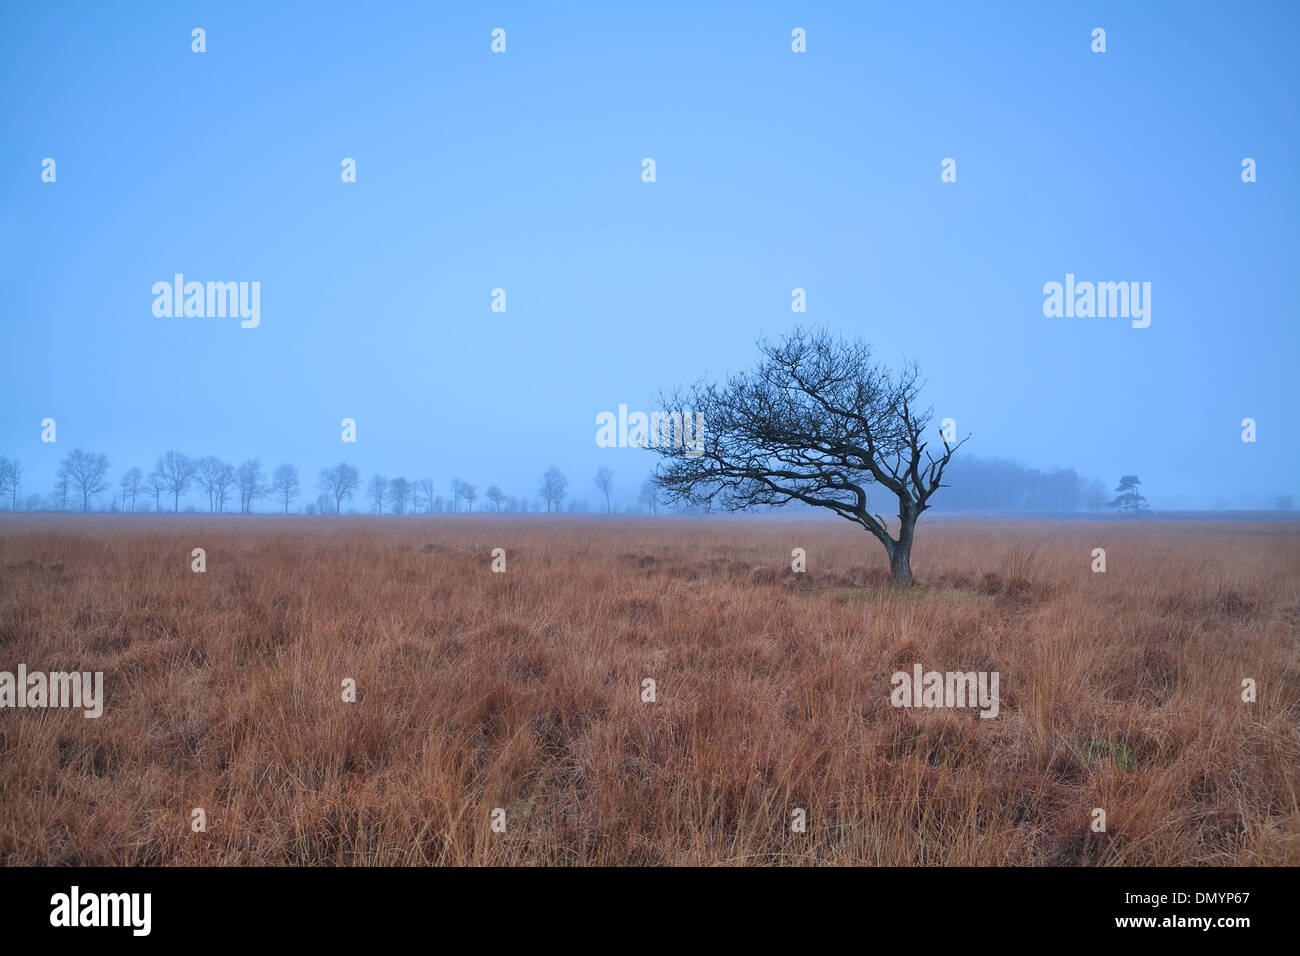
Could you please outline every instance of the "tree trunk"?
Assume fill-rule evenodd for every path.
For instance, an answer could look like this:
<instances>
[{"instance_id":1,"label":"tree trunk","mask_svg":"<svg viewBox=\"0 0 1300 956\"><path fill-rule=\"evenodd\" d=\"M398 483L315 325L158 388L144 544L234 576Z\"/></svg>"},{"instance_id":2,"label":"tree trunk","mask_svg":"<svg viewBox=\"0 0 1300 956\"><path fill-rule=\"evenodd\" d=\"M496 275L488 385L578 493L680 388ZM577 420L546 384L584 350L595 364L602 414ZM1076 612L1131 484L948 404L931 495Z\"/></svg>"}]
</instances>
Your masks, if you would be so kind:
<instances>
[{"instance_id":1,"label":"tree trunk","mask_svg":"<svg viewBox=\"0 0 1300 956\"><path fill-rule=\"evenodd\" d=\"M892 584L899 586L909 586L914 583L910 564L910 543L906 546L897 543L890 556L890 565Z\"/></svg>"},{"instance_id":2,"label":"tree trunk","mask_svg":"<svg viewBox=\"0 0 1300 956\"><path fill-rule=\"evenodd\" d=\"M900 526L899 537L889 552L892 583L897 586L911 586L914 582L910 564L910 557L917 514L908 508L900 509Z\"/></svg>"}]
</instances>

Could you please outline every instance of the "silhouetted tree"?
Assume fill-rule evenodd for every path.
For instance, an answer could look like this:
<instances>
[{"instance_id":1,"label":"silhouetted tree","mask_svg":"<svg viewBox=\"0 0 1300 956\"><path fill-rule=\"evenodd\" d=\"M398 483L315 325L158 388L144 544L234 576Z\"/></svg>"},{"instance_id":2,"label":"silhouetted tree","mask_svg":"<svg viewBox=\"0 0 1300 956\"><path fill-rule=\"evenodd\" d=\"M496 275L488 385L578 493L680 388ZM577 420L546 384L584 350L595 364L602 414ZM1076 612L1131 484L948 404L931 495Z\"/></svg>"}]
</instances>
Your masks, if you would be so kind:
<instances>
[{"instance_id":1,"label":"silhouetted tree","mask_svg":"<svg viewBox=\"0 0 1300 956\"><path fill-rule=\"evenodd\" d=\"M86 452L79 448L74 450L61 462L60 473L65 476L70 488L81 496L83 513L88 510L90 499L106 490L108 486L107 476L109 463L106 455Z\"/></svg>"},{"instance_id":2,"label":"silhouetted tree","mask_svg":"<svg viewBox=\"0 0 1300 956\"><path fill-rule=\"evenodd\" d=\"M335 514L340 514L342 502L351 496L358 488L360 484L360 476L356 467L345 463L341 463L333 468L325 469L320 472L318 487L332 497Z\"/></svg>"},{"instance_id":3,"label":"silhouetted tree","mask_svg":"<svg viewBox=\"0 0 1300 956\"><path fill-rule=\"evenodd\" d=\"M376 513L382 515L388 491L388 480L380 474L375 474L368 484L367 492Z\"/></svg>"},{"instance_id":4,"label":"silhouetted tree","mask_svg":"<svg viewBox=\"0 0 1300 956\"><path fill-rule=\"evenodd\" d=\"M493 504L493 510L499 512L505 496L501 489L495 485L491 485L485 493L485 498Z\"/></svg>"},{"instance_id":5,"label":"silhouetted tree","mask_svg":"<svg viewBox=\"0 0 1300 956\"><path fill-rule=\"evenodd\" d=\"M427 515L434 513L434 506L437 497L435 483L431 477L425 477L415 481L415 491L416 497L415 508L418 512L420 501L424 502Z\"/></svg>"},{"instance_id":6,"label":"silhouetted tree","mask_svg":"<svg viewBox=\"0 0 1300 956\"><path fill-rule=\"evenodd\" d=\"M231 463L222 462L215 481L216 497L216 509L218 514L224 513L224 505L229 490L235 485L236 479L235 467Z\"/></svg>"},{"instance_id":7,"label":"silhouetted tree","mask_svg":"<svg viewBox=\"0 0 1300 956\"><path fill-rule=\"evenodd\" d=\"M1134 518L1138 517L1146 505L1146 499L1136 490L1141 483L1139 478L1135 475L1126 475L1121 478L1120 483L1116 490L1118 494L1108 505L1112 508L1132 511Z\"/></svg>"},{"instance_id":8,"label":"silhouetted tree","mask_svg":"<svg viewBox=\"0 0 1300 956\"><path fill-rule=\"evenodd\" d=\"M215 513L217 504L217 489L225 464L215 456L207 456L196 460L195 465L195 474L200 487L207 492L209 499L209 513Z\"/></svg>"},{"instance_id":9,"label":"silhouetted tree","mask_svg":"<svg viewBox=\"0 0 1300 956\"><path fill-rule=\"evenodd\" d=\"M19 461L0 457L0 496L8 496L11 504L11 510L17 511L17 500L21 474L21 465Z\"/></svg>"},{"instance_id":10,"label":"silhouetted tree","mask_svg":"<svg viewBox=\"0 0 1300 956\"><path fill-rule=\"evenodd\" d=\"M167 490L165 481L159 472L155 471L145 477L142 491L153 498L155 503L155 512L161 512L161 502L162 496Z\"/></svg>"},{"instance_id":11,"label":"silhouetted tree","mask_svg":"<svg viewBox=\"0 0 1300 956\"><path fill-rule=\"evenodd\" d=\"M390 483L390 497L393 513L399 515L405 514L407 501L411 498L411 486L409 481L403 477L396 477Z\"/></svg>"},{"instance_id":12,"label":"silhouetted tree","mask_svg":"<svg viewBox=\"0 0 1300 956\"><path fill-rule=\"evenodd\" d=\"M283 504L284 514L288 513L290 501L298 496L300 492L300 480L298 472L294 465L286 463L277 467L272 477L272 487Z\"/></svg>"},{"instance_id":13,"label":"silhouetted tree","mask_svg":"<svg viewBox=\"0 0 1300 956\"><path fill-rule=\"evenodd\" d=\"M132 467L123 474L119 482L119 486L123 500L123 506L125 511L127 501L130 500L130 509L133 513L136 509L136 499L138 495L143 477L141 470L137 467Z\"/></svg>"},{"instance_id":14,"label":"silhouetted tree","mask_svg":"<svg viewBox=\"0 0 1300 956\"><path fill-rule=\"evenodd\" d=\"M544 473L539 491L546 505L547 512L558 511L566 493L567 487L567 478L558 468L552 466Z\"/></svg>"},{"instance_id":15,"label":"silhouetted tree","mask_svg":"<svg viewBox=\"0 0 1300 956\"><path fill-rule=\"evenodd\" d=\"M240 464L236 473L236 480L239 486L241 502L241 513L251 513L254 501L266 494L268 488L264 482L264 478L259 459L250 459Z\"/></svg>"},{"instance_id":16,"label":"silhouetted tree","mask_svg":"<svg viewBox=\"0 0 1300 956\"><path fill-rule=\"evenodd\" d=\"M193 461L185 455L175 451L168 451L157 462L154 473L165 491L173 495L174 503L174 512L179 512L179 497L188 490L195 476L195 466Z\"/></svg>"},{"instance_id":17,"label":"silhouetted tree","mask_svg":"<svg viewBox=\"0 0 1300 956\"><path fill-rule=\"evenodd\" d=\"M451 483L452 499L452 512L458 511L458 505L461 500L467 501L472 512L472 504L477 496L475 486L458 478L454 478Z\"/></svg>"},{"instance_id":18,"label":"silhouetted tree","mask_svg":"<svg viewBox=\"0 0 1300 956\"><path fill-rule=\"evenodd\" d=\"M661 399L660 407L702 420L705 432L690 442L660 442L653 450L665 457L655 478L670 500L733 510L798 502L827 509L865 528L887 552L894 584L909 585L913 582L910 560L916 522L942 484L943 471L964 440L954 443L940 430L943 453L937 457L927 452L931 410L918 408L921 375L915 363L896 373L875 362L868 344L840 339L826 332L797 329L778 344L758 343L763 358L755 372L734 374L724 385L700 384ZM898 500L898 537L891 536L886 518L869 510L867 488L877 485Z\"/></svg>"},{"instance_id":19,"label":"silhouetted tree","mask_svg":"<svg viewBox=\"0 0 1300 956\"><path fill-rule=\"evenodd\" d=\"M603 467L597 469L594 479L595 484L604 496L606 505L606 514L611 513L612 506L611 499L612 486L614 474L609 468Z\"/></svg>"}]
</instances>

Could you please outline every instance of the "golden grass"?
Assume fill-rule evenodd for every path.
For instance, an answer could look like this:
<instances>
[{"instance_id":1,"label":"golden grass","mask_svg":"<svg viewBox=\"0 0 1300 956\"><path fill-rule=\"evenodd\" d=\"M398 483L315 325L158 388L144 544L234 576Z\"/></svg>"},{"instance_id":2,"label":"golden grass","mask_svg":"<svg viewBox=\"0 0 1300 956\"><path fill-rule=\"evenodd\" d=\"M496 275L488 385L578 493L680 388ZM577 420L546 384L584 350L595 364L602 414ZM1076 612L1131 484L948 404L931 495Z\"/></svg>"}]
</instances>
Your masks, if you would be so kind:
<instances>
[{"instance_id":1,"label":"golden grass","mask_svg":"<svg viewBox=\"0 0 1300 956\"><path fill-rule=\"evenodd\" d=\"M890 590L880 546L845 522L792 520L646 521L519 517L216 519L138 517L9 517L0 524L0 669L104 671L107 702L99 720L66 710L0 710L0 862L8 864L1089 864L1300 864L1300 523L1008 523L923 520L913 563L922 587ZM918 663L935 670L998 670L1003 704L996 720L965 710L895 709L889 705L890 675ZM1108 573L1090 573L1092 547L1107 548ZM807 549L809 572L790 573L791 548ZM207 573L190 572L191 548L207 549ZM1258 703L1240 701L1242 678L1258 681ZM489 571L494 547L507 549L507 573ZM193 807L206 809L208 832L190 832ZM791 833L792 809L807 810L807 833ZM655 679L658 702L641 703L640 681ZM1092 808L1105 808L1107 833L1090 831ZM345 677L357 680L358 703L340 700ZM490 813L505 808L506 833L491 832Z\"/></svg>"}]
</instances>

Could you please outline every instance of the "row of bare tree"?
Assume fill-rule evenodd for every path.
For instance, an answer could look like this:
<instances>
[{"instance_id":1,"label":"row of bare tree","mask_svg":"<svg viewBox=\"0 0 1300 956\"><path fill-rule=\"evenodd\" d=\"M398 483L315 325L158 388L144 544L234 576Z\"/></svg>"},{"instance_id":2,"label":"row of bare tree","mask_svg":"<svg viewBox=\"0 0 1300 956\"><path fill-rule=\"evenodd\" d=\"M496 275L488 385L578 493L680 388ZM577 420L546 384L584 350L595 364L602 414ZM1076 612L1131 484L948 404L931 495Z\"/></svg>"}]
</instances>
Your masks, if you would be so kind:
<instances>
[{"instance_id":1,"label":"row of bare tree","mask_svg":"<svg viewBox=\"0 0 1300 956\"><path fill-rule=\"evenodd\" d=\"M92 511L97 498L112 490L113 508L125 511L162 510L180 511L182 498L195 491L206 495L209 513L252 513L256 502L267 500L285 514L302 493L302 482L297 467L286 462L267 475L259 459L249 459L235 466L215 456L192 457L176 451L165 452L147 474L137 467L128 468L115 482L110 482L108 456L76 448L60 462L55 488L49 503L55 510ZM433 477L411 479L374 474L363 491L372 511L377 514L442 513L473 511L480 494L476 485L454 477L448 496L441 495ZM361 474L354 465L342 463L319 472L316 487L320 495L303 508L307 514L341 514L346 503L363 492ZM560 512L568 493L568 477L553 465L542 476L538 490L539 500L547 512ZM0 503L18 511L22 469L19 461L0 457ZM486 507L495 512L529 512L529 498L509 496L495 483L482 493ZM595 485L604 498L606 512L613 511L613 471L602 467L595 472ZM652 480L643 483L638 502L651 513L657 513L661 496ZM27 500L28 511L41 509L40 495Z\"/></svg>"}]
</instances>

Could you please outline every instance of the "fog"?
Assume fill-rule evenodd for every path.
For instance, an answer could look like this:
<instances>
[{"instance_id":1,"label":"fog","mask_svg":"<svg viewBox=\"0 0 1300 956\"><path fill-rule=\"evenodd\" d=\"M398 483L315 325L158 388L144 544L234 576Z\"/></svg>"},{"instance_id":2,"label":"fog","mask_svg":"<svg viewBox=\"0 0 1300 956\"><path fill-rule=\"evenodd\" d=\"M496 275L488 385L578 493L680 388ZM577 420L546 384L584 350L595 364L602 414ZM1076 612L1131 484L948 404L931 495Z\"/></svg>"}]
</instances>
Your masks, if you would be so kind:
<instances>
[{"instance_id":1,"label":"fog","mask_svg":"<svg viewBox=\"0 0 1300 956\"><path fill-rule=\"evenodd\" d=\"M317 472L345 461L369 476L431 478L447 497L455 477L531 502L548 466L568 474L571 498L604 507L593 473L612 468L616 509L631 509L655 458L640 449L598 447L596 418L621 406L652 412L659 390L752 367L757 339L811 324L871 342L882 362L921 364L935 417L967 435L937 509L1083 510L1135 473L1153 509L1269 509L1298 492L1293 420L1298 337L1291 288L1297 264L1297 9L1204 18L1171 3L1091 12L1031 7L993 28L976 7L754 6L743 19L724 11L622 8L556 15L540 5L484 16L437 9L327 16L243 4L194 17L164 11L127 23L112 8L9 6L0 15L5 150L0 155L0 275L9 302L0 330L0 454L23 465L19 497L52 495L59 463L76 447L109 456L111 482L132 465L148 472L164 451L298 466L304 489L295 509L315 499ZM257 317L167 315L156 287L183 282L258 284ZM791 52L792 28L806 30L807 53ZM1107 51L1092 52L1090 30L1105 27ZM491 52L494 26L507 30L506 53ZM206 52L191 51L192 27L206 29ZM182 503L207 511L205 496L192 490ZM1133 297L1120 315L1119 282Z\"/></svg>"}]
</instances>

